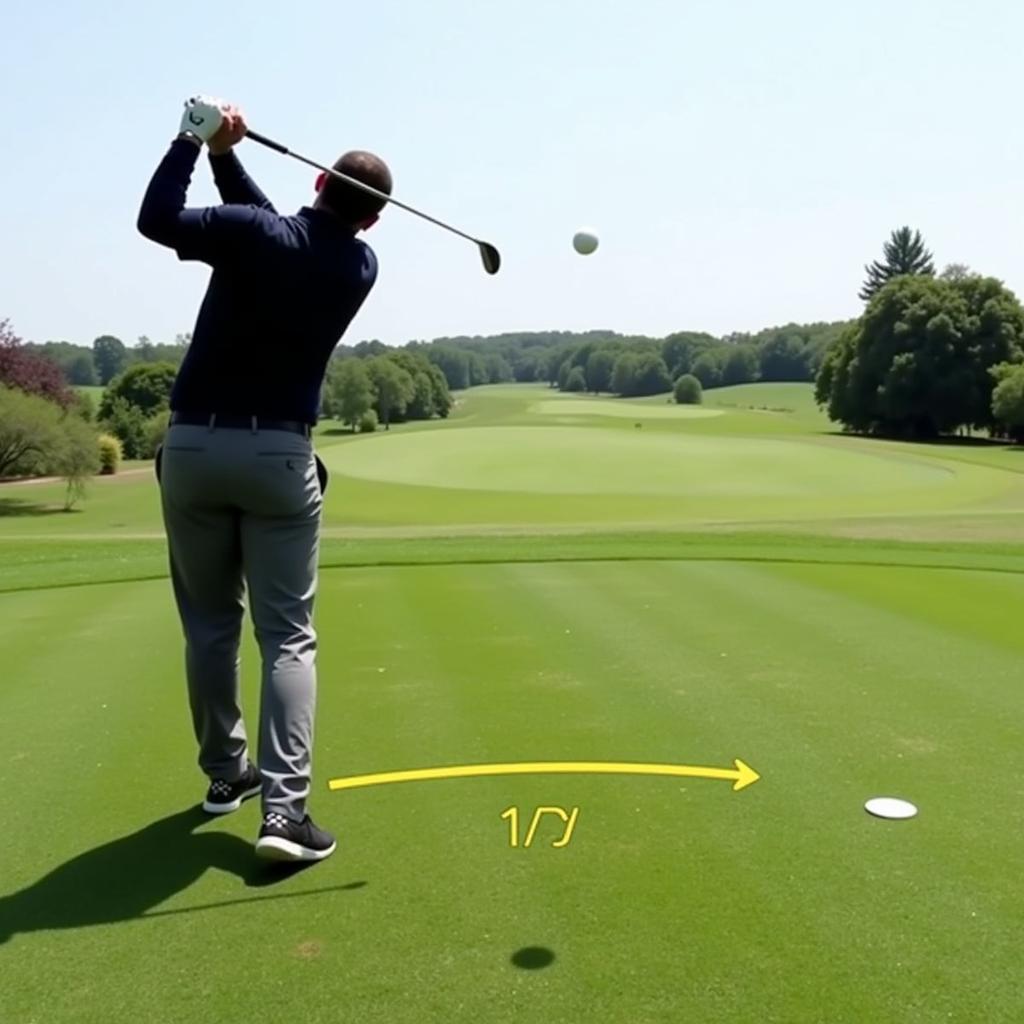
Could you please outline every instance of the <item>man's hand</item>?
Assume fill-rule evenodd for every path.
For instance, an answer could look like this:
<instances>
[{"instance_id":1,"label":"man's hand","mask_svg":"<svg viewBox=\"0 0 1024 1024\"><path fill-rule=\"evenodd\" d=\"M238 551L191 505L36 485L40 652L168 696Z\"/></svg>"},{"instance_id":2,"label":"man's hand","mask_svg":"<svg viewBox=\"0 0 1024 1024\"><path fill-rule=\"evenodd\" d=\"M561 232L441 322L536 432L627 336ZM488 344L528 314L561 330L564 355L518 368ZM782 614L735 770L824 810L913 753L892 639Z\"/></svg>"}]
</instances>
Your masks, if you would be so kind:
<instances>
[{"instance_id":1,"label":"man's hand","mask_svg":"<svg viewBox=\"0 0 1024 1024\"><path fill-rule=\"evenodd\" d=\"M215 134L207 141L210 154L215 156L225 154L245 137L247 130L244 116L238 107L230 104L222 111L223 117L222 122Z\"/></svg>"},{"instance_id":2,"label":"man's hand","mask_svg":"<svg viewBox=\"0 0 1024 1024\"><path fill-rule=\"evenodd\" d=\"M186 101L179 130L182 135L191 135L201 143L208 143L221 126L227 106L223 101L207 96L195 96Z\"/></svg>"}]
</instances>

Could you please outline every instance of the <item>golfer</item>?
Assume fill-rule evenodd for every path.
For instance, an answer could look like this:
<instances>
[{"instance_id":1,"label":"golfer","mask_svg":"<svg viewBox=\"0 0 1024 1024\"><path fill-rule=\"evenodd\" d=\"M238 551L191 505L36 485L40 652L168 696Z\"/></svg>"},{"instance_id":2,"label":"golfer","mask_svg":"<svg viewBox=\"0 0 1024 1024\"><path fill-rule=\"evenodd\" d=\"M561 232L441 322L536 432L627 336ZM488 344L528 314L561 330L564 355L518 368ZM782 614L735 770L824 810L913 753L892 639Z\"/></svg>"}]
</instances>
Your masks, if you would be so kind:
<instances>
[{"instance_id":1,"label":"golfer","mask_svg":"<svg viewBox=\"0 0 1024 1024\"><path fill-rule=\"evenodd\" d=\"M248 798L262 794L263 816L255 851L268 859L313 861L326 858L335 850L335 838L314 824L308 813L316 689L316 636L313 623L322 499L328 477L310 442L330 354L371 290L377 275L376 255L357 236L376 222L384 201L324 174L316 181L317 199L293 216L281 216L245 172L232 150L247 132L239 109L204 96L186 102L179 134L155 172L142 203L137 225L143 236L213 268L190 345L172 391L170 426L157 461L173 588L184 633L188 691L201 768L210 780L203 806L211 814L233 813ZM252 762L240 704L239 653L245 591L263 661L258 767ZM189 182L204 143L208 146L214 180L225 206L186 209ZM384 162L368 152L350 152L334 168L390 195L392 178Z\"/></svg>"}]
</instances>

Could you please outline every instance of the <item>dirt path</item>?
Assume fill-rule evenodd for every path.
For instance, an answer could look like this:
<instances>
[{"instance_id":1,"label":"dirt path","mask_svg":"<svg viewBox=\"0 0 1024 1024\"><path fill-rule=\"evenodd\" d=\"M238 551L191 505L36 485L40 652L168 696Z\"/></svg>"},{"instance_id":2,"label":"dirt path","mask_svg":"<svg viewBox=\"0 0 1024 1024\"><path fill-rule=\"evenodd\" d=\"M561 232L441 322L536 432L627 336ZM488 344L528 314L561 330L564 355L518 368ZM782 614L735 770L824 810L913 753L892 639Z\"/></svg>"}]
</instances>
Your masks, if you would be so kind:
<instances>
[{"instance_id":1,"label":"dirt path","mask_svg":"<svg viewBox=\"0 0 1024 1024\"><path fill-rule=\"evenodd\" d=\"M61 477L39 477L33 478L0 481L0 487L9 487L41 484L60 483L65 479ZM96 480L110 479L115 482L121 478L153 472L151 467L139 467L121 471L107 477L97 476L91 479Z\"/></svg>"}]
</instances>

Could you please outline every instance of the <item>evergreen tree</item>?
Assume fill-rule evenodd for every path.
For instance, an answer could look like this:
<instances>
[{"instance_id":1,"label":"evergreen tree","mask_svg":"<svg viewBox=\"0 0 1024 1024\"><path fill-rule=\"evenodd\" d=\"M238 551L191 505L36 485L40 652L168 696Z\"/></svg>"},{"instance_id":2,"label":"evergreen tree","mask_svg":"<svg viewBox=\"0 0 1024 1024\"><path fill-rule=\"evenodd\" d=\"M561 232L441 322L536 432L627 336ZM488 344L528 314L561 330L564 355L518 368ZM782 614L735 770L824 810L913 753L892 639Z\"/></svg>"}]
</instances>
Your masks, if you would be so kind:
<instances>
[{"instance_id":1,"label":"evergreen tree","mask_svg":"<svg viewBox=\"0 0 1024 1024\"><path fill-rule=\"evenodd\" d=\"M932 254L927 250L920 232L905 226L892 233L890 239L883 246L884 260L876 261L865 267L868 276L860 293L860 298L867 302L892 278L905 275L935 276L935 270Z\"/></svg>"}]
</instances>

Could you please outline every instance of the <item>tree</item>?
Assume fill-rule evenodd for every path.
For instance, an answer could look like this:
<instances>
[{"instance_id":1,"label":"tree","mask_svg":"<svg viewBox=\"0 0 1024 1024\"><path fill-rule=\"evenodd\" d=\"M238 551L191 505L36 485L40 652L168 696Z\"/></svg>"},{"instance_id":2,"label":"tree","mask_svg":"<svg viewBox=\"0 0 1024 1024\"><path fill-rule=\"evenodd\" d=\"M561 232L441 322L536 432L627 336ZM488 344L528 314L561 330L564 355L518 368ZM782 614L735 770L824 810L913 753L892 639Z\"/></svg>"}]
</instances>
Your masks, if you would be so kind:
<instances>
[{"instance_id":1,"label":"tree","mask_svg":"<svg viewBox=\"0 0 1024 1024\"><path fill-rule=\"evenodd\" d=\"M638 396L647 396L665 393L672 391L672 381L664 360L655 352L646 352L638 357L634 374L633 389L630 394Z\"/></svg>"},{"instance_id":2,"label":"tree","mask_svg":"<svg viewBox=\"0 0 1024 1024\"><path fill-rule=\"evenodd\" d=\"M859 298L868 302L886 283L895 277L907 275L934 276L935 271L932 254L927 250L920 232L905 226L894 231L883 247L884 259L866 266L867 276Z\"/></svg>"},{"instance_id":3,"label":"tree","mask_svg":"<svg viewBox=\"0 0 1024 1024\"><path fill-rule=\"evenodd\" d=\"M59 432L60 411L57 406L43 399L20 390L0 385L0 478L15 475L27 475L42 472L47 455L55 447Z\"/></svg>"},{"instance_id":4,"label":"tree","mask_svg":"<svg viewBox=\"0 0 1024 1024\"><path fill-rule=\"evenodd\" d=\"M611 392L620 395L632 395L634 391L639 358L634 352L624 352L615 362L612 373L611 386Z\"/></svg>"},{"instance_id":5,"label":"tree","mask_svg":"<svg viewBox=\"0 0 1024 1024\"><path fill-rule=\"evenodd\" d=\"M469 358L467 353L447 346L433 346L428 351L428 359L440 368L446 379L448 386L451 390L466 390L470 385L470 379Z\"/></svg>"},{"instance_id":6,"label":"tree","mask_svg":"<svg viewBox=\"0 0 1024 1024\"><path fill-rule=\"evenodd\" d=\"M580 366L575 366L570 369L567 375L566 383L564 389L567 392L584 392L587 388L587 381L583 370Z\"/></svg>"},{"instance_id":7,"label":"tree","mask_svg":"<svg viewBox=\"0 0 1024 1024\"><path fill-rule=\"evenodd\" d=\"M384 424L385 430L389 430L392 417L403 414L408 403L413 398L415 391L414 382L407 372L386 356L378 356L367 360L367 369L376 397L376 410L380 421Z\"/></svg>"},{"instance_id":8,"label":"tree","mask_svg":"<svg viewBox=\"0 0 1024 1024\"><path fill-rule=\"evenodd\" d=\"M413 348L391 350L386 357L407 373L413 382L413 394L404 409L394 415L392 419L429 419L436 415L446 417L451 407L451 396L445 376L427 357L422 351Z\"/></svg>"},{"instance_id":9,"label":"tree","mask_svg":"<svg viewBox=\"0 0 1024 1024\"><path fill-rule=\"evenodd\" d=\"M365 412L372 408L374 400L373 388L364 361L356 358L348 358L335 362L330 368L327 388L331 401L331 415L352 428L353 432Z\"/></svg>"},{"instance_id":10,"label":"tree","mask_svg":"<svg viewBox=\"0 0 1024 1024\"><path fill-rule=\"evenodd\" d=\"M811 379L808 347L798 335L786 333L780 333L765 342L759 351L759 373L761 381L804 381Z\"/></svg>"},{"instance_id":11,"label":"tree","mask_svg":"<svg viewBox=\"0 0 1024 1024\"><path fill-rule=\"evenodd\" d=\"M846 331L824 360L816 384L816 399L827 407L830 417L852 431L904 437L934 437L965 426L977 429L999 428L992 409L994 382L990 369L1000 364L1024 359L1024 312L1015 296L994 279L971 276L957 283L920 275L896 278L877 293L858 322Z\"/></svg>"},{"instance_id":12,"label":"tree","mask_svg":"<svg viewBox=\"0 0 1024 1024\"><path fill-rule=\"evenodd\" d=\"M512 368L507 359L499 353L491 352L483 357L489 383L500 383L510 381L514 379Z\"/></svg>"},{"instance_id":13,"label":"tree","mask_svg":"<svg viewBox=\"0 0 1024 1024\"><path fill-rule=\"evenodd\" d=\"M453 400L445 377L439 368L426 360L424 360L425 366L424 370L431 383L433 395L433 412L441 418L447 418L453 405Z\"/></svg>"},{"instance_id":14,"label":"tree","mask_svg":"<svg viewBox=\"0 0 1024 1024\"><path fill-rule=\"evenodd\" d=\"M957 283L962 282L973 275L970 269L966 264L958 263L951 263L946 266L940 275L940 279Z\"/></svg>"},{"instance_id":15,"label":"tree","mask_svg":"<svg viewBox=\"0 0 1024 1024\"><path fill-rule=\"evenodd\" d=\"M726 386L747 383L756 380L758 369L758 356L751 345L730 345L722 361L722 385Z\"/></svg>"},{"instance_id":16,"label":"tree","mask_svg":"<svg viewBox=\"0 0 1024 1024\"><path fill-rule=\"evenodd\" d=\"M98 472L100 465L97 431L82 419L72 415L64 415L61 425L61 442L52 462L52 471L63 478L65 482L64 510L69 511L85 497L87 480Z\"/></svg>"},{"instance_id":17,"label":"tree","mask_svg":"<svg viewBox=\"0 0 1024 1024\"><path fill-rule=\"evenodd\" d=\"M73 402L68 409L73 412L86 422L91 423L95 421L96 417L96 405L90 393L85 391L74 392Z\"/></svg>"},{"instance_id":18,"label":"tree","mask_svg":"<svg viewBox=\"0 0 1024 1024\"><path fill-rule=\"evenodd\" d=\"M70 384L78 386L97 386L98 380L92 356L86 349L78 354L67 364L66 373Z\"/></svg>"},{"instance_id":19,"label":"tree","mask_svg":"<svg viewBox=\"0 0 1024 1024\"><path fill-rule=\"evenodd\" d=\"M703 392L701 384L697 377L690 374L684 374L677 379L674 388L674 397L677 404L701 404L703 399Z\"/></svg>"},{"instance_id":20,"label":"tree","mask_svg":"<svg viewBox=\"0 0 1024 1024\"><path fill-rule=\"evenodd\" d=\"M44 399L17 389L0 386L0 477L15 475L62 475L70 479L68 499L80 497L78 483L99 468L95 430L81 418Z\"/></svg>"},{"instance_id":21,"label":"tree","mask_svg":"<svg viewBox=\"0 0 1024 1024\"><path fill-rule=\"evenodd\" d=\"M706 351L696 358L691 367L691 372L698 380L704 389L718 387L722 384L723 362L718 349Z\"/></svg>"},{"instance_id":22,"label":"tree","mask_svg":"<svg viewBox=\"0 0 1024 1024\"><path fill-rule=\"evenodd\" d=\"M142 335L137 339L137 343L128 354L129 359L133 362L146 363L153 362L157 359L156 352L156 346L146 335Z\"/></svg>"},{"instance_id":23,"label":"tree","mask_svg":"<svg viewBox=\"0 0 1024 1024\"><path fill-rule=\"evenodd\" d=\"M49 341L41 345L29 343L24 346L26 350L43 357L58 365L69 383L76 386L94 386L98 383L91 350L87 347L73 344L66 341Z\"/></svg>"},{"instance_id":24,"label":"tree","mask_svg":"<svg viewBox=\"0 0 1024 1024\"><path fill-rule=\"evenodd\" d=\"M94 340L92 348L94 361L100 384L106 385L126 368L128 363L127 351L123 343L116 337L105 335Z\"/></svg>"},{"instance_id":25,"label":"tree","mask_svg":"<svg viewBox=\"0 0 1024 1024\"><path fill-rule=\"evenodd\" d=\"M148 446L147 419L142 410L122 396L116 395L108 403L105 396L101 413L102 417L101 426L120 440L124 457L128 459L141 459L146 457Z\"/></svg>"},{"instance_id":26,"label":"tree","mask_svg":"<svg viewBox=\"0 0 1024 1024\"><path fill-rule=\"evenodd\" d=\"M1019 443L1024 441L1024 365L1005 363L992 368L991 373L996 383L992 397L992 409L994 417L1004 429L1006 435Z\"/></svg>"},{"instance_id":27,"label":"tree","mask_svg":"<svg viewBox=\"0 0 1024 1024\"><path fill-rule=\"evenodd\" d=\"M177 373L176 367L171 362L141 363L132 365L108 384L101 403L99 413L101 418L107 418L113 401L120 397L137 408L147 417L168 408L171 393Z\"/></svg>"},{"instance_id":28,"label":"tree","mask_svg":"<svg viewBox=\"0 0 1024 1024\"><path fill-rule=\"evenodd\" d=\"M661 354L673 379L690 371L692 363L700 354L719 343L713 336L705 333L684 331L668 335L661 344Z\"/></svg>"},{"instance_id":29,"label":"tree","mask_svg":"<svg viewBox=\"0 0 1024 1024\"><path fill-rule=\"evenodd\" d=\"M58 365L50 359L30 350L14 332L7 319L0 321L0 384L55 402L65 408L73 404L74 396L67 386L63 373Z\"/></svg>"},{"instance_id":30,"label":"tree","mask_svg":"<svg viewBox=\"0 0 1024 1024\"><path fill-rule=\"evenodd\" d=\"M466 353L469 363L469 382L470 386L480 386L490 383L490 377L486 362L480 354L474 351Z\"/></svg>"},{"instance_id":31,"label":"tree","mask_svg":"<svg viewBox=\"0 0 1024 1024\"><path fill-rule=\"evenodd\" d=\"M585 377L586 389L595 393L606 392L611 389L611 381L617 354L612 349L602 348L591 352L587 360L584 373Z\"/></svg>"}]
</instances>

